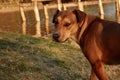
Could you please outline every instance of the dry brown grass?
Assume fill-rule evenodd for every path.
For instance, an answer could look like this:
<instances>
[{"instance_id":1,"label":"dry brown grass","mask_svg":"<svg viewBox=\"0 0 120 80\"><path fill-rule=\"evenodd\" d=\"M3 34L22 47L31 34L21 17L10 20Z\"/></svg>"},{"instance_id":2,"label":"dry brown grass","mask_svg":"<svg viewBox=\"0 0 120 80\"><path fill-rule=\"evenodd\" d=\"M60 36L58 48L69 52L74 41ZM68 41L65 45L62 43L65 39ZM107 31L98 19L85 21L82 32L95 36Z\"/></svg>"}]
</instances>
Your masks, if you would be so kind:
<instances>
[{"instance_id":1,"label":"dry brown grass","mask_svg":"<svg viewBox=\"0 0 120 80\"><path fill-rule=\"evenodd\" d=\"M90 66L88 62L84 56L79 48L68 43L62 44L54 42L50 39L48 40L40 38L34 38L30 36L25 36L17 34L14 34L0 33L0 80L87 80L89 79L90 71ZM120 66L106 66L106 71L108 75L110 80L118 80L120 79L119 74L120 76Z\"/></svg>"}]
</instances>

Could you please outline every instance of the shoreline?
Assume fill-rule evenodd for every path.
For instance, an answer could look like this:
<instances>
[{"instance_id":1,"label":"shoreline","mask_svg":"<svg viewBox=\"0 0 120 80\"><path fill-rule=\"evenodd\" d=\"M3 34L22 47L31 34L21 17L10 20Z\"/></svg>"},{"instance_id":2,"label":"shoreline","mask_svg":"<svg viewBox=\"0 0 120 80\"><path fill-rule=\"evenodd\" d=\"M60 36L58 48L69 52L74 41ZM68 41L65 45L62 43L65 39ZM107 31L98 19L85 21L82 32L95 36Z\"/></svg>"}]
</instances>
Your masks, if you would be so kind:
<instances>
[{"instance_id":1,"label":"shoreline","mask_svg":"<svg viewBox=\"0 0 120 80\"><path fill-rule=\"evenodd\" d=\"M16 12L20 11L20 7L18 6L16 7L9 7L0 9L0 13L7 13L12 12ZM26 11L33 10L35 8L31 6L32 7L24 7L25 12Z\"/></svg>"},{"instance_id":2,"label":"shoreline","mask_svg":"<svg viewBox=\"0 0 120 80\"><path fill-rule=\"evenodd\" d=\"M8 7L6 8L4 8L0 9L0 13L4 13L13 12L19 11L19 7L12 7L14 8L10 7L11 8Z\"/></svg>"}]
</instances>

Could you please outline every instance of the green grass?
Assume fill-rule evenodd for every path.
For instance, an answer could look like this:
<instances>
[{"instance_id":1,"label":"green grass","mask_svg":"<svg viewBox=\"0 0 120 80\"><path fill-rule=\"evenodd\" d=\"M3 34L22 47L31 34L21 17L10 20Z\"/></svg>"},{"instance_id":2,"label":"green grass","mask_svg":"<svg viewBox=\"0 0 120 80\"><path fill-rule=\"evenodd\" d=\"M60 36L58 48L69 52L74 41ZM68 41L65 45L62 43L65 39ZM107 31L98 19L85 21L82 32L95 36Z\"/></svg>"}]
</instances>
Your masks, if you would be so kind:
<instances>
[{"instance_id":1,"label":"green grass","mask_svg":"<svg viewBox=\"0 0 120 80\"><path fill-rule=\"evenodd\" d=\"M26 36L18 34L9 33L0 33L0 80L88 80L90 75L91 68L89 63L80 50L81 49L69 43L62 44L54 42L51 39L35 38L31 36L26 35ZM120 76L120 66L106 66L106 71L108 75L110 80L116 80L120 79L119 74Z\"/></svg>"}]
</instances>

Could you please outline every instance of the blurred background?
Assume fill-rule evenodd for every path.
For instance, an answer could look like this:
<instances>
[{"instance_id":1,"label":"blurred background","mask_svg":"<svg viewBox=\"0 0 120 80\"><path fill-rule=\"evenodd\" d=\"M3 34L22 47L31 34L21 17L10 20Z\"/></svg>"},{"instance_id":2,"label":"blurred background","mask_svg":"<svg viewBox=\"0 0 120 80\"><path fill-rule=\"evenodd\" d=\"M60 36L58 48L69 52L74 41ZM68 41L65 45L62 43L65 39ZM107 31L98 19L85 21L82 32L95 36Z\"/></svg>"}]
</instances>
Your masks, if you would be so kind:
<instances>
[{"instance_id":1,"label":"blurred background","mask_svg":"<svg viewBox=\"0 0 120 80\"><path fill-rule=\"evenodd\" d=\"M34 5L31 0L0 0L0 31L3 32L9 32L25 34L32 35L40 35L38 34L45 36L43 35L47 35L53 31L54 27L54 25L52 23L52 18L54 14L57 9L58 8L49 8L49 6L51 6L56 5L57 7L58 0L41 1L39 1L38 6L37 4L38 8L40 17L40 23L37 23L35 16L34 9ZM118 23L118 18L119 18L116 12L116 3L114 2L110 2L112 3L107 3L103 4L104 15L104 19L113 21L117 21ZM94 5L84 5L84 12L91 15L99 16L99 8L98 4L92 4ZM73 5L78 5L78 0L61 0L61 4L62 3L69 5L70 3L70 5L75 4ZM23 8L25 17L26 18L26 22L23 22L21 15L20 9L21 7ZM85 4L88 2L93 3L99 0L81 0L81 2L83 2ZM43 7L45 6L46 5L48 6L47 9L48 20L46 20L46 15ZM72 10L74 9L78 9L78 6L74 6L72 7L67 7L67 9ZM111 1L109 0L101 0L104 1ZM117 1L115 0L110 0L113 1Z\"/></svg>"}]
</instances>

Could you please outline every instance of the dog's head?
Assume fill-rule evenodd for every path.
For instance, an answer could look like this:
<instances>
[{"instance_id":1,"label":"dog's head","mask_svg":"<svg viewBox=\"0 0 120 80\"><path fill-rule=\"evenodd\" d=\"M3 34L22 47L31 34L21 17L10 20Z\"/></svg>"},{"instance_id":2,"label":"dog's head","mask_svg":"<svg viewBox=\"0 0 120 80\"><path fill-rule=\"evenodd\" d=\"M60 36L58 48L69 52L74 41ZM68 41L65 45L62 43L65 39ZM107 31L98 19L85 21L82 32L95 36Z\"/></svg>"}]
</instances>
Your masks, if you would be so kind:
<instances>
[{"instance_id":1,"label":"dog's head","mask_svg":"<svg viewBox=\"0 0 120 80\"><path fill-rule=\"evenodd\" d=\"M79 24L83 24L82 23L85 18L86 14L80 11L81 10L77 10L69 11L70 10L65 11L61 11L57 10L55 14L54 13L53 22L55 25L55 29L53 35L53 39L58 42L64 42L70 38L70 36L75 35L76 35L77 32L79 27Z\"/></svg>"}]
</instances>

